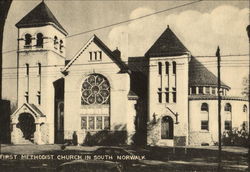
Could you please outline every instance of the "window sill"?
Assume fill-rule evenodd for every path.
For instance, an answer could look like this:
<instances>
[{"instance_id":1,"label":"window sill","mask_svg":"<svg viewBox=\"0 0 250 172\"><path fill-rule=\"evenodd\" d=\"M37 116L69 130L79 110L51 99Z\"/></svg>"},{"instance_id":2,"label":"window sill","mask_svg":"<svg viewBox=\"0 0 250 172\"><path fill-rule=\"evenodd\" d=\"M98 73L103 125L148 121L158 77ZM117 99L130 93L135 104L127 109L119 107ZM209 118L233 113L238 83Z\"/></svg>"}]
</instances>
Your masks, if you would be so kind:
<instances>
[{"instance_id":1,"label":"window sill","mask_svg":"<svg viewBox=\"0 0 250 172\"><path fill-rule=\"evenodd\" d=\"M201 130L200 133L209 133L209 130Z\"/></svg>"},{"instance_id":2,"label":"window sill","mask_svg":"<svg viewBox=\"0 0 250 172\"><path fill-rule=\"evenodd\" d=\"M95 132L106 131L110 131L110 129L81 129L82 131L91 132Z\"/></svg>"},{"instance_id":3,"label":"window sill","mask_svg":"<svg viewBox=\"0 0 250 172\"><path fill-rule=\"evenodd\" d=\"M88 60L88 62L99 62L103 60L101 60Z\"/></svg>"}]
</instances>

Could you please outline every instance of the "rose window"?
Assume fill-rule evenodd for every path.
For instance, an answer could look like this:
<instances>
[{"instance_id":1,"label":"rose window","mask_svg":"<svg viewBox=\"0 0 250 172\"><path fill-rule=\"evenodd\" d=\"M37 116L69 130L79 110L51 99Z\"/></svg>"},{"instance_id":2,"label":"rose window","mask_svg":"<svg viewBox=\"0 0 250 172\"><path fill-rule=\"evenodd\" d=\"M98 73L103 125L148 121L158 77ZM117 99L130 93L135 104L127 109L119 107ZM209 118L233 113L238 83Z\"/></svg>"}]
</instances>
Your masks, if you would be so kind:
<instances>
[{"instance_id":1,"label":"rose window","mask_svg":"<svg viewBox=\"0 0 250 172\"><path fill-rule=\"evenodd\" d=\"M109 84L108 80L101 75L96 74L92 74L86 78L82 85L82 90L81 102L83 105L98 104L109 104L110 87Z\"/></svg>"}]
</instances>

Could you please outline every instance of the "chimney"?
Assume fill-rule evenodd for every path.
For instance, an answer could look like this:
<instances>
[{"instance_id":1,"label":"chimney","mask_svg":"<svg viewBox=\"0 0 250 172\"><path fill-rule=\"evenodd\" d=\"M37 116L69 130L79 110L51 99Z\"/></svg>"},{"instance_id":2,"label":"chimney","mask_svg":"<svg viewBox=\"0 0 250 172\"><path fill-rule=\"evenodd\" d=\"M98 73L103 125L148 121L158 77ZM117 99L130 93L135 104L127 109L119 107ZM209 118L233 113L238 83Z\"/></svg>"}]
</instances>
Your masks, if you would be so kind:
<instances>
[{"instance_id":1,"label":"chimney","mask_svg":"<svg viewBox=\"0 0 250 172\"><path fill-rule=\"evenodd\" d=\"M117 58L121 59L121 53L118 48L118 47L115 48L117 49L113 51L113 55Z\"/></svg>"},{"instance_id":2,"label":"chimney","mask_svg":"<svg viewBox=\"0 0 250 172\"><path fill-rule=\"evenodd\" d=\"M122 32L121 36L120 45L121 59L124 63L128 64L128 33L126 32Z\"/></svg>"}]
</instances>

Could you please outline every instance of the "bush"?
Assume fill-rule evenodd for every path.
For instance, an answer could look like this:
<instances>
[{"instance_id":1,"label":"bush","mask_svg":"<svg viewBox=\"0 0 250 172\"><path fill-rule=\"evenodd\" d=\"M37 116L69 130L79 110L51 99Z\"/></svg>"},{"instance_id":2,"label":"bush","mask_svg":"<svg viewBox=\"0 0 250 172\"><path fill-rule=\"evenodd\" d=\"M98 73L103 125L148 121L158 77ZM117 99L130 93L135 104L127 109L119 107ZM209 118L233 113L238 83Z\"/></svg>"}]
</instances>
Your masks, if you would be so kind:
<instances>
[{"instance_id":1,"label":"bush","mask_svg":"<svg viewBox=\"0 0 250 172\"><path fill-rule=\"evenodd\" d=\"M236 128L234 128L234 129L226 131L224 131L222 138L222 144L226 146L248 146L248 138L249 136L246 130L243 128L240 130L239 130Z\"/></svg>"},{"instance_id":2,"label":"bush","mask_svg":"<svg viewBox=\"0 0 250 172\"><path fill-rule=\"evenodd\" d=\"M122 145L126 144L127 136L127 135L126 131L112 131L102 130L104 131L100 131L92 135L88 131L84 141L84 144L88 146L94 146L92 145L103 146L115 146Z\"/></svg>"}]
</instances>

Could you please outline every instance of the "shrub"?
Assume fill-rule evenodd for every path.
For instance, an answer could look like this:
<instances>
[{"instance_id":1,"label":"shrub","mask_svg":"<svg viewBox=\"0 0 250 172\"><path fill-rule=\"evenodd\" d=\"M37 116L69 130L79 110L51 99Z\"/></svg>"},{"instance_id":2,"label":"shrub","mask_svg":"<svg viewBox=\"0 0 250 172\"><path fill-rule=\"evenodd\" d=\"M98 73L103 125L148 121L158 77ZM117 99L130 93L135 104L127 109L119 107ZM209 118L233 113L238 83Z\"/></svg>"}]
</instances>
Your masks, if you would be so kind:
<instances>
[{"instance_id":1,"label":"shrub","mask_svg":"<svg viewBox=\"0 0 250 172\"><path fill-rule=\"evenodd\" d=\"M224 131L222 138L222 141L223 145L228 146L248 146L248 139L249 135L245 129L246 128L241 128L243 129L239 130L236 128L235 128L231 130Z\"/></svg>"}]
</instances>

